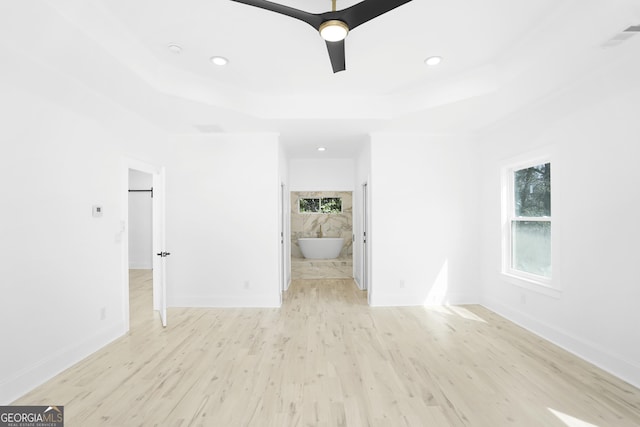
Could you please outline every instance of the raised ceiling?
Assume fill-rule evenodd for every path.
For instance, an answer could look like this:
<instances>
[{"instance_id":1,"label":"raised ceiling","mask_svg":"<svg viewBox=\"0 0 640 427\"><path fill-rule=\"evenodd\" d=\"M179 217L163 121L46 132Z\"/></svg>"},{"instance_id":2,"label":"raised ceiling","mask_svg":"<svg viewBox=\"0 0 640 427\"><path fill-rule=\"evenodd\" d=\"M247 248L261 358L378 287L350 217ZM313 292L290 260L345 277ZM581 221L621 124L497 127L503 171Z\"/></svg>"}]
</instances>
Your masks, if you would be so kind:
<instances>
[{"instance_id":1,"label":"raised ceiling","mask_svg":"<svg viewBox=\"0 0 640 427\"><path fill-rule=\"evenodd\" d=\"M640 24L640 3L636 0L518 0L452 1L414 0L355 29L346 39L346 71L333 74L324 42L311 27L295 19L228 0L25 0L5 2L1 30L6 48L17 50L99 91L170 132L222 132L263 131L278 132L292 152L299 153L320 143L345 147L341 155L349 156L368 131L450 132L476 130L562 87L581 75L637 51L638 39L614 48L602 48L603 43L628 26ZM276 0L282 4L312 12L330 11L331 0ZM423 60L432 55L441 55L445 60L436 68L425 66ZM226 67L214 66L208 59L215 54L230 59ZM357 4L357 0L337 0L338 10ZM172 42L183 48L178 55L167 48Z\"/></svg>"}]
</instances>

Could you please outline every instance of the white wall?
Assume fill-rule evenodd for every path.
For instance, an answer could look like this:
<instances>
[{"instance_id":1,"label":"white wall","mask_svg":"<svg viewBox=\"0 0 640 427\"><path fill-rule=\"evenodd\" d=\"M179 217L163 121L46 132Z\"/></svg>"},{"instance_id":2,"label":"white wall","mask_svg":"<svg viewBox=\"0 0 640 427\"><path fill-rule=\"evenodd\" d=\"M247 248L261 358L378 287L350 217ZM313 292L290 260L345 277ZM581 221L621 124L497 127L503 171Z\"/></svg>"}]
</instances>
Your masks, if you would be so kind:
<instances>
[{"instance_id":1,"label":"white wall","mask_svg":"<svg viewBox=\"0 0 640 427\"><path fill-rule=\"evenodd\" d=\"M480 296L480 285L478 275L480 269L477 253L478 238L477 215L477 185L475 181L477 168L472 142L468 138L432 135L373 134L371 141L371 180L370 184L371 220L370 234L372 275L371 300L372 305L398 305L451 304L477 302Z\"/></svg>"},{"instance_id":2,"label":"white wall","mask_svg":"<svg viewBox=\"0 0 640 427\"><path fill-rule=\"evenodd\" d=\"M69 96L82 97L93 107L108 110L109 126L105 127L98 119L50 102L16 85L1 83L0 113L11 118L2 127L3 152L0 158L0 181L3 207L0 211L0 254L4 260L0 266L3 298L0 298L0 323L3 340L8 344L0 357L0 403L8 403L113 340L125 332L123 256L122 158L132 158L167 167L167 248L173 253L167 264L169 305L201 305L275 306L279 305L278 276L279 221L278 214L278 148L275 135L253 135L220 138L186 137L171 141L138 119L78 87L68 86ZM104 206L103 218L92 218L91 211L95 203ZM57 79L58 90L65 81Z\"/></svg>"},{"instance_id":3,"label":"white wall","mask_svg":"<svg viewBox=\"0 0 640 427\"><path fill-rule=\"evenodd\" d=\"M129 244L129 268L134 269L152 269L152 259L153 253L152 242L152 197L150 192L130 192L128 196L129 212L128 218ZM153 179L152 175L144 172L133 170L129 170L129 190L147 190L151 189Z\"/></svg>"},{"instance_id":4,"label":"white wall","mask_svg":"<svg viewBox=\"0 0 640 427\"><path fill-rule=\"evenodd\" d=\"M123 171L124 159L132 159L167 168L167 247L173 255L167 260L169 303L200 305L278 305L278 145L274 135L244 135L220 138L190 137L172 139L136 115L68 74L46 66L19 51L3 45L3 38L0 43L5 60L0 68L0 115L6 118L0 130L1 151L0 156L0 278L0 335L4 343L0 361L0 404L6 404L125 333L124 293L127 263L123 264L125 249L122 225L125 221ZM162 97L141 84L137 90L159 102ZM103 218L92 218L92 205L104 207Z\"/></svg>"},{"instance_id":5,"label":"white wall","mask_svg":"<svg viewBox=\"0 0 640 427\"><path fill-rule=\"evenodd\" d=\"M0 358L0 403L7 403L124 333L122 265L121 202L121 165L123 153L135 153L152 142L162 144L162 135L146 123L65 76L42 66L28 58L3 49L3 55L7 60L0 69L0 116L5 118L0 131L2 146L0 157L0 256L2 260L0 264L0 335L3 343ZM92 218L92 205L102 205L102 218Z\"/></svg>"},{"instance_id":6,"label":"white wall","mask_svg":"<svg viewBox=\"0 0 640 427\"><path fill-rule=\"evenodd\" d=\"M291 159L289 162L290 191L353 191L354 187L354 160L350 159Z\"/></svg>"},{"instance_id":7,"label":"white wall","mask_svg":"<svg viewBox=\"0 0 640 427\"><path fill-rule=\"evenodd\" d=\"M638 278L640 227L637 214L640 210L640 167L640 123L638 110L640 61L629 57L629 61L580 82L486 134L483 138L481 163L483 167L483 242L482 246L484 297L485 305L499 313L636 385L640 385L640 316L640 282ZM552 231L557 237L553 252L553 280L562 288L559 297L547 296L512 284L500 274L500 184L499 167L505 158L524 155L533 150L552 151Z\"/></svg>"},{"instance_id":8,"label":"white wall","mask_svg":"<svg viewBox=\"0 0 640 427\"><path fill-rule=\"evenodd\" d=\"M250 135L193 136L176 136L173 142L178 148L166 162L167 174L167 249L172 253L167 265L168 306L279 306L279 190L280 182L278 137L274 134L254 134Z\"/></svg>"}]
</instances>

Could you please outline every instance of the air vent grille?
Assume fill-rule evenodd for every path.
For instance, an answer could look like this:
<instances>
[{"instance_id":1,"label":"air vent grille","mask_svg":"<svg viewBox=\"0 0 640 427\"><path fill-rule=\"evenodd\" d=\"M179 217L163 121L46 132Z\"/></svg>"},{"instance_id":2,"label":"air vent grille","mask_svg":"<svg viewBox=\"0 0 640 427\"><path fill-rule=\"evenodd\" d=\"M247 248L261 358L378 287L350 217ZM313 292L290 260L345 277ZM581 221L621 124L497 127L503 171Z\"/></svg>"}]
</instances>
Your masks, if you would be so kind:
<instances>
[{"instance_id":1,"label":"air vent grille","mask_svg":"<svg viewBox=\"0 0 640 427\"><path fill-rule=\"evenodd\" d=\"M194 125L194 126L199 132L204 133L223 133L224 131L220 126L214 125L208 125L205 124L201 125Z\"/></svg>"},{"instance_id":2,"label":"air vent grille","mask_svg":"<svg viewBox=\"0 0 640 427\"><path fill-rule=\"evenodd\" d=\"M628 40L640 32L640 25L634 25L629 27L621 32L616 34L601 45L601 47L606 48L615 47Z\"/></svg>"}]
</instances>

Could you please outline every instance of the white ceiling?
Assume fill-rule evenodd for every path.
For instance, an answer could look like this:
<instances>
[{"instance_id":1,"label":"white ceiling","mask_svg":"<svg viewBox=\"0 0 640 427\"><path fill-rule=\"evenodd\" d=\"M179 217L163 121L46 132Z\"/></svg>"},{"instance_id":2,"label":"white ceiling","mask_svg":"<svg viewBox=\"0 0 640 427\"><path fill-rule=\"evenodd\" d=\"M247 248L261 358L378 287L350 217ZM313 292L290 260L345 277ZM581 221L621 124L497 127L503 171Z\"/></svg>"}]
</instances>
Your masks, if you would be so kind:
<instances>
[{"instance_id":1,"label":"white ceiling","mask_svg":"<svg viewBox=\"0 0 640 427\"><path fill-rule=\"evenodd\" d=\"M266 131L279 133L291 157L318 157L315 147L322 144L330 148L323 156L352 157L369 132L465 132L482 128L574 81L581 76L638 51L640 35L619 47L604 49L601 44L630 25L640 25L640 0L414 0L356 28L346 39L346 71L333 74L324 42L309 25L289 17L228 0L9 0L2 3L0 33L5 49L15 50L92 88L168 131L177 133ZM277 0L283 4L312 12L330 11L331 0ZM440 55L445 59L437 69L424 66L425 57ZM226 56L230 62L225 68L212 65L208 59L214 55ZM180 54L171 53L167 47L171 42L183 46ZM338 0L338 10L359 2L355 0Z\"/></svg>"}]
</instances>

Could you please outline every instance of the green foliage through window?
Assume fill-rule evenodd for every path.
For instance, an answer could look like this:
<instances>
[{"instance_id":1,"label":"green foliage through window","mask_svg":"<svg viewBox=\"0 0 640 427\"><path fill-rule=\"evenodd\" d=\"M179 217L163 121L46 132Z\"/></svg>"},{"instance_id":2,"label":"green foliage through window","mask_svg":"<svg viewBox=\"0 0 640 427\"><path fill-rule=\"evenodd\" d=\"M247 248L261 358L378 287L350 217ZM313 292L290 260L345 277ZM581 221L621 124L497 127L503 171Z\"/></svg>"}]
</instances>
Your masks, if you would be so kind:
<instances>
[{"instance_id":1,"label":"green foliage through window","mask_svg":"<svg viewBox=\"0 0 640 427\"><path fill-rule=\"evenodd\" d=\"M322 198L321 201L321 213L342 213L342 203L341 198Z\"/></svg>"},{"instance_id":2,"label":"green foliage through window","mask_svg":"<svg viewBox=\"0 0 640 427\"><path fill-rule=\"evenodd\" d=\"M329 213L329 214L342 212L342 202L341 198L299 198L299 212L302 213Z\"/></svg>"},{"instance_id":3,"label":"green foliage through window","mask_svg":"<svg viewBox=\"0 0 640 427\"><path fill-rule=\"evenodd\" d=\"M306 198L299 198L299 213L315 213L319 212L320 206L320 199Z\"/></svg>"},{"instance_id":4,"label":"green foliage through window","mask_svg":"<svg viewBox=\"0 0 640 427\"><path fill-rule=\"evenodd\" d=\"M514 171L514 197L515 217L546 217L551 216L551 167L549 163L539 165Z\"/></svg>"}]
</instances>

